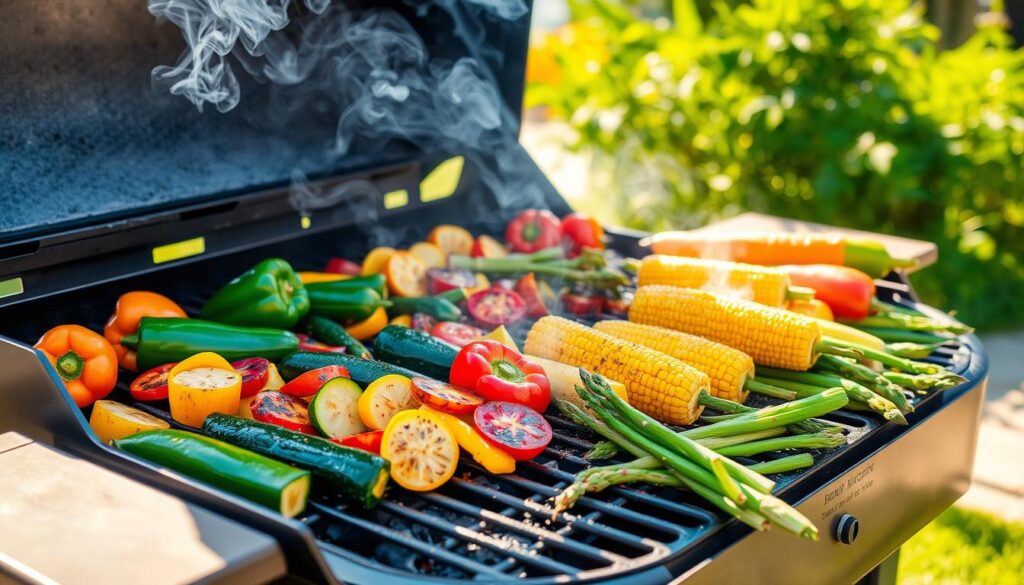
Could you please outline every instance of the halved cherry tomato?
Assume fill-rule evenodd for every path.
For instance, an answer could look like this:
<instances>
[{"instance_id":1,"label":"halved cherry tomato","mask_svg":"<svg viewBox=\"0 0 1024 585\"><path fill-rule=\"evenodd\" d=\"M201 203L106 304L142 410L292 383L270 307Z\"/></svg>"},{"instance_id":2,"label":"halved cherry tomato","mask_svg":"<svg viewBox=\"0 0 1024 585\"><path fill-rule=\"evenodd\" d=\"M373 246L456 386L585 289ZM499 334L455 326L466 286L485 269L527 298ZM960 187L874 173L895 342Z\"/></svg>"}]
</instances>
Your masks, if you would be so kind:
<instances>
[{"instance_id":1,"label":"halved cherry tomato","mask_svg":"<svg viewBox=\"0 0 1024 585\"><path fill-rule=\"evenodd\" d=\"M481 235L474 240L473 245L471 249L470 256L474 257L495 258L504 257L508 255L508 251L500 242L489 236L485 235Z\"/></svg>"},{"instance_id":2,"label":"halved cherry tomato","mask_svg":"<svg viewBox=\"0 0 1024 585\"><path fill-rule=\"evenodd\" d=\"M435 337L437 337L458 347L461 347L479 338L485 334L485 331L467 324L455 322L439 322L433 328L430 333Z\"/></svg>"},{"instance_id":3,"label":"halved cherry tomato","mask_svg":"<svg viewBox=\"0 0 1024 585\"><path fill-rule=\"evenodd\" d=\"M458 288L472 288L478 286L478 281L474 274L467 270L454 269L432 268L427 271L428 289L430 294L434 295Z\"/></svg>"},{"instance_id":4,"label":"halved cherry tomato","mask_svg":"<svg viewBox=\"0 0 1024 585\"><path fill-rule=\"evenodd\" d=\"M421 404L425 404L436 410L453 414L466 414L472 412L483 403L483 399L474 393L447 383L424 377L415 377L411 379L413 397Z\"/></svg>"},{"instance_id":5,"label":"halved cherry tomato","mask_svg":"<svg viewBox=\"0 0 1024 585\"><path fill-rule=\"evenodd\" d=\"M297 334L299 341L299 350L303 351L320 352L347 353L346 347L338 346L330 346L317 341L309 336L304 334Z\"/></svg>"},{"instance_id":6,"label":"halved cherry tomato","mask_svg":"<svg viewBox=\"0 0 1024 585\"><path fill-rule=\"evenodd\" d=\"M130 393L133 398L140 401L147 401L164 400L168 398L168 384L169 372L177 363L170 363L154 367L142 373L133 380L130 385Z\"/></svg>"},{"instance_id":7,"label":"halved cherry tomato","mask_svg":"<svg viewBox=\"0 0 1024 585\"><path fill-rule=\"evenodd\" d=\"M269 378L270 372L270 362L263 358L248 358L230 363L236 372L242 376L242 383L241 398L247 398L252 396L264 388Z\"/></svg>"},{"instance_id":8,"label":"halved cherry tomato","mask_svg":"<svg viewBox=\"0 0 1024 585\"><path fill-rule=\"evenodd\" d=\"M330 259L325 266L324 272L340 274L344 275L357 276L361 274L361 266L358 264L347 259L334 257Z\"/></svg>"},{"instance_id":9,"label":"halved cherry tomato","mask_svg":"<svg viewBox=\"0 0 1024 585\"><path fill-rule=\"evenodd\" d=\"M514 288L515 292L520 295L524 301L526 306L526 315L532 318L537 318L545 316L549 314L536 280L534 273L530 272L523 276L515 283Z\"/></svg>"},{"instance_id":10,"label":"halved cherry tomato","mask_svg":"<svg viewBox=\"0 0 1024 585\"><path fill-rule=\"evenodd\" d=\"M254 420L276 425L299 432L315 435L316 431L310 422L307 404L299 398L276 391L259 392L250 404L250 410Z\"/></svg>"},{"instance_id":11,"label":"halved cherry tomato","mask_svg":"<svg viewBox=\"0 0 1024 585\"><path fill-rule=\"evenodd\" d=\"M427 241L438 246L445 251L446 254L469 255L473 244L473 238L470 232L461 227L447 224L443 224L435 227L428 235Z\"/></svg>"},{"instance_id":12,"label":"halved cherry tomato","mask_svg":"<svg viewBox=\"0 0 1024 585\"><path fill-rule=\"evenodd\" d=\"M628 292L624 292L610 296L604 300L602 310L607 313L617 316L627 317L632 300L632 293Z\"/></svg>"},{"instance_id":13,"label":"halved cherry tomato","mask_svg":"<svg viewBox=\"0 0 1024 585\"><path fill-rule=\"evenodd\" d=\"M418 258L409 252L397 251L390 256L384 267L384 271L390 293L397 296L410 297L424 296L427 294L426 281L427 266Z\"/></svg>"},{"instance_id":14,"label":"halved cherry tomato","mask_svg":"<svg viewBox=\"0 0 1024 585\"><path fill-rule=\"evenodd\" d=\"M372 249L365 257L361 268L361 275L365 275L378 274L383 272L385 266L391 255L395 253L395 249L387 246L383 246Z\"/></svg>"},{"instance_id":15,"label":"halved cherry tomato","mask_svg":"<svg viewBox=\"0 0 1024 585\"><path fill-rule=\"evenodd\" d=\"M415 330L430 333L438 321L431 316L424 313L414 313L411 320L411 328Z\"/></svg>"},{"instance_id":16,"label":"halved cherry tomato","mask_svg":"<svg viewBox=\"0 0 1024 585\"><path fill-rule=\"evenodd\" d=\"M582 316L593 315L601 311L605 301L604 297L597 295L585 295L570 292L563 295L561 299L562 307L566 312L573 315Z\"/></svg>"},{"instance_id":17,"label":"halved cherry tomato","mask_svg":"<svg viewBox=\"0 0 1024 585\"><path fill-rule=\"evenodd\" d=\"M543 451L552 439L552 428L546 419L534 410L523 405L507 402L489 402L474 410L473 420L475 428L487 439L508 453L518 461L531 459Z\"/></svg>"},{"instance_id":18,"label":"halved cherry tomato","mask_svg":"<svg viewBox=\"0 0 1024 585\"><path fill-rule=\"evenodd\" d=\"M493 326L510 324L523 318L526 313L526 303L520 295L513 291L495 287L486 290L477 292L468 299L468 310L474 319L481 323Z\"/></svg>"},{"instance_id":19,"label":"halved cherry tomato","mask_svg":"<svg viewBox=\"0 0 1024 585\"><path fill-rule=\"evenodd\" d=\"M312 396L329 380L339 377L350 378L349 372L344 366L332 365L308 371L290 381L280 388L280 392L291 396L300 397Z\"/></svg>"},{"instance_id":20,"label":"halved cherry tomato","mask_svg":"<svg viewBox=\"0 0 1024 585\"><path fill-rule=\"evenodd\" d=\"M447 254L441 247L436 244L425 242L419 242L409 248L409 252L419 259L429 268L444 268L447 264Z\"/></svg>"},{"instance_id":21,"label":"halved cherry tomato","mask_svg":"<svg viewBox=\"0 0 1024 585\"><path fill-rule=\"evenodd\" d=\"M376 430L360 433L342 438L336 438L328 439L332 442L343 446L355 448L379 455L381 451L381 446L384 430Z\"/></svg>"}]
</instances>

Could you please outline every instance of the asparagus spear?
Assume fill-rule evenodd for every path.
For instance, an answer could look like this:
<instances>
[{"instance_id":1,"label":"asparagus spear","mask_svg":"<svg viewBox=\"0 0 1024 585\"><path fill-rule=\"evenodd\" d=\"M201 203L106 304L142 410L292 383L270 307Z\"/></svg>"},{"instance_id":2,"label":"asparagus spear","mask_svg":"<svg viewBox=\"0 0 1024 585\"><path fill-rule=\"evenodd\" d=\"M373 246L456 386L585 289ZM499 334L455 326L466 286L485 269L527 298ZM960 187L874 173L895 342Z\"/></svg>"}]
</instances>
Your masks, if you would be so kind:
<instances>
[{"instance_id":1,"label":"asparagus spear","mask_svg":"<svg viewBox=\"0 0 1024 585\"><path fill-rule=\"evenodd\" d=\"M702 391L699 398L699 403L709 408L728 414L742 414L756 411L758 409L732 401L712 396L706 391ZM842 434L844 432L841 426L819 419L808 419L788 425L787 429L793 434L827 432Z\"/></svg>"},{"instance_id":2,"label":"asparagus spear","mask_svg":"<svg viewBox=\"0 0 1024 585\"><path fill-rule=\"evenodd\" d=\"M821 391L819 388L828 388L837 387L843 389L851 401L858 402L867 406L885 419L901 424L908 424L898 405L888 399L855 382L833 375L816 372L797 372L781 369L764 367L759 370L768 374L764 378L773 384L792 389L799 393Z\"/></svg>"}]
</instances>

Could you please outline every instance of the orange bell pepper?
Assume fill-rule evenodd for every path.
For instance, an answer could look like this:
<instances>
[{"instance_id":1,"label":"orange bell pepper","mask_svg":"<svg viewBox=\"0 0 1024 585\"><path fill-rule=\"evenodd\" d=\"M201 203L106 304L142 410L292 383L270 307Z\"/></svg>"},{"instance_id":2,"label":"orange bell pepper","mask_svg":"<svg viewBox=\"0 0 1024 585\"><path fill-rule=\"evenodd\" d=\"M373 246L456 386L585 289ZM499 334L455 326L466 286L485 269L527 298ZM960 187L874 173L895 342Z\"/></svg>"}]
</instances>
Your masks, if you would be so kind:
<instances>
[{"instance_id":1,"label":"orange bell pepper","mask_svg":"<svg viewBox=\"0 0 1024 585\"><path fill-rule=\"evenodd\" d=\"M359 341L363 341L372 337L381 331L389 323L386 310L382 307L376 309L374 313L366 319L346 327L346 331L353 337Z\"/></svg>"},{"instance_id":2,"label":"orange bell pepper","mask_svg":"<svg viewBox=\"0 0 1024 585\"><path fill-rule=\"evenodd\" d=\"M117 356L111 344L102 336L79 325L60 325L46 332L35 345L48 359L62 379L69 393L79 407L85 407L109 394L116 384L118 371Z\"/></svg>"},{"instance_id":3,"label":"orange bell pepper","mask_svg":"<svg viewBox=\"0 0 1024 585\"><path fill-rule=\"evenodd\" d=\"M104 335L113 347L120 365L129 371L137 371L136 352L120 344L123 337L137 332L141 318L146 317L174 317L187 318L186 313L172 300L157 293L145 291L134 291L123 294L119 297L113 314L108 321L104 328Z\"/></svg>"}]
</instances>

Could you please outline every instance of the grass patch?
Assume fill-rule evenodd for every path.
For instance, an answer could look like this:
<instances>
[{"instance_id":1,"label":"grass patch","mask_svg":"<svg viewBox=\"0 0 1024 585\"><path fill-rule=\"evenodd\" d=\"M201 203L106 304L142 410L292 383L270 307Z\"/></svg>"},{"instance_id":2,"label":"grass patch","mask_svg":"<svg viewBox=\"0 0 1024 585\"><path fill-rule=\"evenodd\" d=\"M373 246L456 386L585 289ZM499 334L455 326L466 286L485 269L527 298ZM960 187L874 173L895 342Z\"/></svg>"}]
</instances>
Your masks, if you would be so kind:
<instances>
[{"instance_id":1,"label":"grass patch","mask_svg":"<svg viewBox=\"0 0 1024 585\"><path fill-rule=\"evenodd\" d=\"M956 584L1019 585L1024 577L1024 524L1006 522L989 514L953 507L946 511L907 542L901 549L898 577L899 585L938 584Z\"/></svg>"}]
</instances>

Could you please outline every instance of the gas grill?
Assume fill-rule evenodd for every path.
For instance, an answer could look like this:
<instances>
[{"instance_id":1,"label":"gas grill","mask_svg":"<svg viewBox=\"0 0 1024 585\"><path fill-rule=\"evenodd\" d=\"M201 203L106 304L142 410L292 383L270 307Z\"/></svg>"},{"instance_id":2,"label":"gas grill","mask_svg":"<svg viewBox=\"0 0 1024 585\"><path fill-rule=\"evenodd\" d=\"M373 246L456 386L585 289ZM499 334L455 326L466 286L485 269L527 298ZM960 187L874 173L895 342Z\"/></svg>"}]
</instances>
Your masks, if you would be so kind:
<instances>
[{"instance_id":1,"label":"gas grill","mask_svg":"<svg viewBox=\"0 0 1024 585\"><path fill-rule=\"evenodd\" d=\"M0 360L6 371L0 382L0 431L16 430L274 537L283 551L290 574L313 582L402 583L523 580L531 584L577 581L609 583L724 582L833 583L885 579L900 545L962 494L969 484L987 370L986 355L973 335L949 342L929 357L968 379L962 386L915 399L907 428L844 410L825 417L848 430L848 445L814 452L814 467L777 476L778 495L818 524L823 539L814 544L777 531L759 535L683 490L642 486L618 487L585 497L567 514L551 517L550 500L589 464L583 457L597 438L549 411L555 434L550 448L509 476L493 476L464 458L453 480L435 492L415 494L393 487L377 508L367 511L343 501L328 486L315 483L306 512L293 521L100 444L51 367L29 346L45 331L58 323L79 323L99 331L121 292L153 289L174 298L192 315L226 278L270 255L286 258L297 270L319 269L330 256L360 258L374 245L406 245L418 240L436 223L454 223L498 237L505 221L523 208L544 206L562 215L569 208L514 140L494 151L439 138L434 145L416 136L354 150L326 163L308 151L325 139L320 120L288 126L294 137L250 125L252 116L271 101L258 84L244 83L240 110L199 114L181 99L152 94L146 86L150 67L172 61L181 48L174 27L156 25L138 3L113 0L102 8L81 0L42 6L19 0L0 7L0 20L16 32L0 42L0 63L25 65L0 79L0 127L0 188L41 204L19 207L0 223ZM520 108L529 14L503 18L472 2L438 2L428 8L383 2L411 24L436 59L474 58L509 112ZM908 284L895 274L878 285L882 299L937 314L916 302ZM612 229L611 248L627 256L640 255L637 233ZM131 401L124 377L111 397L171 421L165 407ZM297 193L292 172L301 162L310 178ZM749 403L760 407L771 400L753 395ZM353 19L366 8L350 2ZM270 148L274 140L285 140L289 148ZM76 53L95 49L93 61ZM292 11L313 19L303 6ZM68 113L57 123L54 110Z\"/></svg>"}]
</instances>

